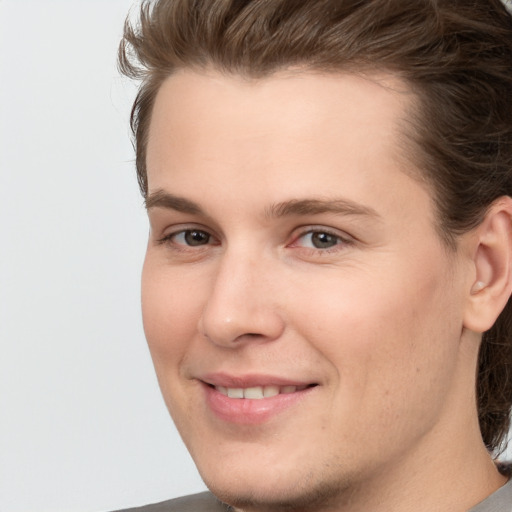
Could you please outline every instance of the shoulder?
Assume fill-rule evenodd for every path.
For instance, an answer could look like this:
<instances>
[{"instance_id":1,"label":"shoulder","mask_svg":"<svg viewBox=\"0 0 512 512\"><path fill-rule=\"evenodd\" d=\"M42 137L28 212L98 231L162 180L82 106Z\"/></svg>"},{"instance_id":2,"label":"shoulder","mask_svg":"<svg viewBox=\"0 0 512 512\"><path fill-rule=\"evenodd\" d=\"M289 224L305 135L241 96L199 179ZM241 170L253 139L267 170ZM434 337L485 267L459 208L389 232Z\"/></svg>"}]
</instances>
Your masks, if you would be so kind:
<instances>
[{"instance_id":1,"label":"shoulder","mask_svg":"<svg viewBox=\"0 0 512 512\"><path fill-rule=\"evenodd\" d=\"M149 505L117 511L113 512L226 512L230 510L228 506L223 504L216 499L214 495L209 492L205 492L197 494L191 495Z\"/></svg>"}]
</instances>

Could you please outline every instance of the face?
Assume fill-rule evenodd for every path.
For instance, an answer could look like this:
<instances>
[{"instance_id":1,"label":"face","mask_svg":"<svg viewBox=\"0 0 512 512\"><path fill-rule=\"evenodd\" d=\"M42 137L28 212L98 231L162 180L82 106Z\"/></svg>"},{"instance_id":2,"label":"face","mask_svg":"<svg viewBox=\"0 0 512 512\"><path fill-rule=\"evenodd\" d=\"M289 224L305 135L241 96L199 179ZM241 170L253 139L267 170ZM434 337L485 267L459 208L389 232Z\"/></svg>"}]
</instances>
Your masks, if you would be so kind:
<instances>
[{"instance_id":1,"label":"face","mask_svg":"<svg viewBox=\"0 0 512 512\"><path fill-rule=\"evenodd\" d=\"M447 411L460 398L458 376L464 276L456 253L450 255L437 234L431 193L413 177L400 145L400 123L412 101L404 86L389 77L372 80L348 75L280 74L256 82L219 74L182 71L165 81L157 96L148 141L148 208L151 230L143 274L143 315L146 334L163 395L169 410L207 485L222 499L231 504L268 510L279 504L323 504L336 502L344 490L392 474L438 442L436 435L452 421Z\"/></svg>"}]
</instances>

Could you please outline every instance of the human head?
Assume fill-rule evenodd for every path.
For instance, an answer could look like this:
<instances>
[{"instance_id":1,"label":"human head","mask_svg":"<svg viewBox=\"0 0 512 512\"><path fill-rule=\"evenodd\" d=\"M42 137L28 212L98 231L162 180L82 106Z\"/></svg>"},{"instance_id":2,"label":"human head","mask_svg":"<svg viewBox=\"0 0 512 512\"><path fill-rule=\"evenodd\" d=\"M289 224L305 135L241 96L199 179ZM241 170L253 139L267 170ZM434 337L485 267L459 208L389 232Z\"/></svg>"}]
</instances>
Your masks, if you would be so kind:
<instances>
[{"instance_id":1,"label":"human head","mask_svg":"<svg viewBox=\"0 0 512 512\"><path fill-rule=\"evenodd\" d=\"M449 251L453 250L458 236L477 225L493 201L503 195L512 195L512 46L512 18L499 0L464 1L420 0L413 3L403 0L332 1L328 0L296 2L292 0L246 1L213 0L206 2L175 0L142 3L139 25L135 28L127 22L120 50L120 69L127 75L143 81L132 111L132 128L135 135L137 173L142 195L147 195L146 150L149 125L155 97L165 79L180 69L210 69L251 78L264 78L288 68L337 73L341 71L362 74L381 71L389 72L408 83L418 99L409 124L410 132L404 135L404 146L421 172L421 177L434 191L440 233ZM495 325L484 334L479 357L477 388L479 419L484 442L490 450L498 450L508 432L512 399L512 307L510 300Z\"/></svg>"}]
</instances>

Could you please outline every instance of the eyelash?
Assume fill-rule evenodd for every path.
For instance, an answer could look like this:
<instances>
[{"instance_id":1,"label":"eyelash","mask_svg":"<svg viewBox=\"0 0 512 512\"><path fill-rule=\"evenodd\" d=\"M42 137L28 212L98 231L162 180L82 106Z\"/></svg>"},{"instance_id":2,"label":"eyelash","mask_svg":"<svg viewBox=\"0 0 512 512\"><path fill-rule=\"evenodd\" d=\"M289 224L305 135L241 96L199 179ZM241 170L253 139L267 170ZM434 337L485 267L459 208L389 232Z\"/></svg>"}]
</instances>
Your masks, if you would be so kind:
<instances>
[{"instance_id":1,"label":"eyelash","mask_svg":"<svg viewBox=\"0 0 512 512\"><path fill-rule=\"evenodd\" d=\"M306 251L309 251L314 254L328 254L342 250L348 246L353 245L354 242L347 236L343 236L328 229L320 227L308 227L302 231L294 238L292 242L286 245L287 248L299 248ZM160 244L168 244L173 250L180 251L198 251L205 247L213 245L219 245L219 243L211 243L212 239L215 240L214 236L206 230L199 228L191 228L185 229L181 229L168 234L156 241ZM299 244L298 242L308 236L311 237L316 234L336 238L336 243L331 246L322 248L318 247L307 247ZM200 244L195 246L184 243L178 243L174 240L180 235L184 237L191 233L196 233L208 236L208 241L204 244Z\"/></svg>"}]
</instances>

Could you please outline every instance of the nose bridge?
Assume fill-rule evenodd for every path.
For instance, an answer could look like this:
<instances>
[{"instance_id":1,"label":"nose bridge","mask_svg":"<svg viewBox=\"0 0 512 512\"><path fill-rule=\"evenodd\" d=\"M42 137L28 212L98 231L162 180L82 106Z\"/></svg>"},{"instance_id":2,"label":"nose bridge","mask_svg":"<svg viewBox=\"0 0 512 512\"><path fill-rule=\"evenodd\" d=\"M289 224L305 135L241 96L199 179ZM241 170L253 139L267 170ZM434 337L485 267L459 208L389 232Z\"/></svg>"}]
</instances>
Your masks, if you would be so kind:
<instances>
[{"instance_id":1,"label":"nose bridge","mask_svg":"<svg viewBox=\"0 0 512 512\"><path fill-rule=\"evenodd\" d=\"M275 306L272 296L272 285L268 277L269 264L261 254L252 254L247 250L238 250L232 249L225 252L219 262L212 280L210 291L200 321L199 330L213 343L226 346L237 346L244 340L270 341L280 336L284 326L282 320Z\"/></svg>"}]
</instances>

